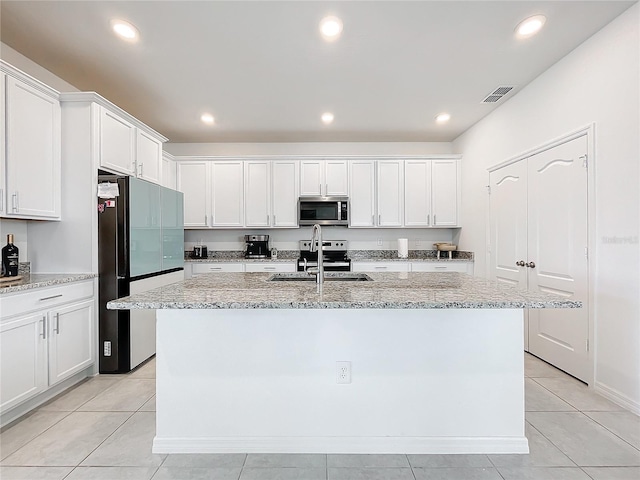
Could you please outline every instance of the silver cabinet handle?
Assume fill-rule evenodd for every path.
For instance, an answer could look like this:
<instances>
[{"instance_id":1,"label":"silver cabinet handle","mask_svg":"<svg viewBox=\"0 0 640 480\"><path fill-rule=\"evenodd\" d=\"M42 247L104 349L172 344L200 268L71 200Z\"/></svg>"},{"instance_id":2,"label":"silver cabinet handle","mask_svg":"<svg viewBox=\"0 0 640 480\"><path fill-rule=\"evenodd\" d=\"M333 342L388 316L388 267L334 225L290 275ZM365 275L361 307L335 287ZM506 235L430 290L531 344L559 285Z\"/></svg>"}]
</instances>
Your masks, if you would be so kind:
<instances>
[{"instance_id":1,"label":"silver cabinet handle","mask_svg":"<svg viewBox=\"0 0 640 480\"><path fill-rule=\"evenodd\" d=\"M430 224L430 214L427 214L427 222L426 222L429 227Z\"/></svg>"},{"instance_id":2,"label":"silver cabinet handle","mask_svg":"<svg viewBox=\"0 0 640 480\"><path fill-rule=\"evenodd\" d=\"M322 184L319 184L320 195L322 196L323 195L322 190Z\"/></svg>"},{"instance_id":3,"label":"silver cabinet handle","mask_svg":"<svg viewBox=\"0 0 640 480\"><path fill-rule=\"evenodd\" d=\"M436 215L435 213L434 216L434 223L433 221L434 226L437 224Z\"/></svg>"},{"instance_id":4,"label":"silver cabinet handle","mask_svg":"<svg viewBox=\"0 0 640 480\"><path fill-rule=\"evenodd\" d=\"M59 324L59 313L56 313L55 317L56 319L54 331L57 335L58 334L60 333Z\"/></svg>"},{"instance_id":5,"label":"silver cabinet handle","mask_svg":"<svg viewBox=\"0 0 640 480\"><path fill-rule=\"evenodd\" d=\"M267 267L263 267L265 271L266 270L274 270L277 268L275 267L271 267L265 266Z\"/></svg>"},{"instance_id":6,"label":"silver cabinet handle","mask_svg":"<svg viewBox=\"0 0 640 480\"><path fill-rule=\"evenodd\" d=\"M41 320L42 324L42 331L40 335L43 339L46 339L46 317L44 314Z\"/></svg>"},{"instance_id":7,"label":"silver cabinet handle","mask_svg":"<svg viewBox=\"0 0 640 480\"><path fill-rule=\"evenodd\" d=\"M142 178L143 174L143 163L141 163L139 169L140 170L139 174Z\"/></svg>"},{"instance_id":8,"label":"silver cabinet handle","mask_svg":"<svg viewBox=\"0 0 640 480\"><path fill-rule=\"evenodd\" d=\"M328 195L328 185L326 182L325 187L325 195Z\"/></svg>"},{"instance_id":9,"label":"silver cabinet handle","mask_svg":"<svg viewBox=\"0 0 640 480\"><path fill-rule=\"evenodd\" d=\"M378 218L378 225L381 225L381 216L379 213Z\"/></svg>"},{"instance_id":10,"label":"silver cabinet handle","mask_svg":"<svg viewBox=\"0 0 640 480\"><path fill-rule=\"evenodd\" d=\"M518 261L516 263L517 266L525 266L525 262L522 260Z\"/></svg>"},{"instance_id":11,"label":"silver cabinet handle","mask_svg":"<svg viewBox=\"0 0 640 480\"><path fill-rule=\"evenodd\" d=\"M372 214L372 225L376 226L375 225L375 216L376 215Z\"/></svg>"},{"instance_id":12,"label":"silver cabinet handle","mask_svg":"<svg viewBox=\"0 0 640 480\"><path fill-rule=\"evenodd\" d=\"M209 267L210 270L222 270L222 267Z\"/></svg>"},{"instance_id":13,"label":"silver cabinet handle","mask_svg":"<svg viewBox=\"0 0 640 480\"><path fill-rule=\"evenodd\" d=\"M64 295L62 294L57 294L59 295L55 295L47 297L40 298L39 301L43 301L52 299L61 297Z\"/></svg>"},{"instance_id":14,"label":"silver cabinet handle","mask_svg":"<svg viewBox=\"0 0 640 480\"><path fill-rule=\"evenodd\" d=\"M447 269L447 267L445 266L435 266L435 269Z\"/></svg>"},{"instance_id":15,"label":"silver cabinet handle","mask_svg":"<svg viewBox=\"0 0 640 480\"><path fill-rule=\"evenodd\" d=\"M14 192L14 194L12 194L12 211L14 212L18 212L18 192Z\"/></svg>"},{"instance_id":16,"label":"silver cabinet handle","mask_svg":"<svg viewBox=\"0 0 640 480\"><path fill-rule=\"evenodd\" d=\"M526 266L533 269L534 267L535 269L535 264L532 260L531 262L526 263Z\"/></svg>"},{"instance_id":17,"label":"silver cabinet handle","mask_svg":"<svg viewBox=\"0 0 640 480\"><path fill-rule=\"evenodd\" d=\"M1 213L4 209L4 193L3 189L0 189L0 211Z\"/></svg>"},{"instance_id":18,"label":"silver cabinet handle","mask_svg":"<svg viewBox=\"0 0 640 480\"><path fill-rule=\"evenodd\" d=\"M276 226L276 215L273 215L273 224L271 225Z\"/></svg>"},{"instance_id":19,"label":"silver cabinet handle","mask_svg":"<svg viewBox=\"0 0 640 480\"><path fill-rule=\"evenodd\" d=\"M389 267L385 266L374 266L375 269L383 269L385 270Z\"/></svg>"},{"instance_id":20,"label":"silver cabinet handle","mask_svg":"<svg viewBox=\"0 0 640 480\"><path fill-rule=\"evenodd\" d=\"M205 226L208 225L208 217L205 213Z\"/></svg>"}]
</instances>

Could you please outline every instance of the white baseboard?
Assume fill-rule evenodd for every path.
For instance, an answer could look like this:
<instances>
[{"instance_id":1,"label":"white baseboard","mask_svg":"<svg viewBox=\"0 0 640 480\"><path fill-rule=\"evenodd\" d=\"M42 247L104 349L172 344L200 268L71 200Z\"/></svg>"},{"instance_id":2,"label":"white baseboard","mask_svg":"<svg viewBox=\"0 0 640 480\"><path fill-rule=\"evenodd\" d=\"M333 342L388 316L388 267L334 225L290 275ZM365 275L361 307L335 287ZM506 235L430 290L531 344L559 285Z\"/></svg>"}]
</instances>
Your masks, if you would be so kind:
<instances>
[{"instance_id":1,"label":"white baseboard","mask_svg":"<svg viewBox=\"0 0 640 480\"><path fill-rule=\"evenodd\" d=\"M617 390L606 385L596 381L594 385L594 390L606 398L632 412L640 416L640 403L637 402L623 394Z\"/></svg>"},{"instance_id":2,"label":"white baseboard","mask_svg":"<svg viewBox=\"0 0 640 480\"><path fill-rule=\"evenodd\" d=\"M529 454L528 441L526 437L379 437L212 437L190 438L166 438L155 436L152 450L153 454L183 453L315 453L338 454Z\"/></svg>"}]
</instances>

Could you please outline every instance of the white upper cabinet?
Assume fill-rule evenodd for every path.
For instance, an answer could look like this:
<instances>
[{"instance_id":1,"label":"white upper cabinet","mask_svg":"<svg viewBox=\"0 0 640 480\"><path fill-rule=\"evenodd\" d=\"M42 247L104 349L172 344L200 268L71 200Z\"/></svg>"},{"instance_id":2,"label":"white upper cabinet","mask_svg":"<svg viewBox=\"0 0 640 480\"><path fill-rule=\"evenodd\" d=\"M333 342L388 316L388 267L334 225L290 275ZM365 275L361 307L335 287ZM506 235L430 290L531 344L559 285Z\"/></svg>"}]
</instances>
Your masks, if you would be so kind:
<instances>
[{"instance_id":1,"label":"white upper cabinet","mask_svg":"<svg viewBox=\"0 0 640 480\"><path fill-rule=\"evenodd\" d=\"M137 177L157 184L161 184L162 165L162 142L142 130L137 129L136 146L136 155Z\"/></svg>"},{"instance_id":2,"label":"white upper cabinet","mask_svg":"<svg viewBox=\"0 0 640 480\"><path fill-rule=\"evenodd\" d=\"M300 196L348 196L348 162L345 160L324 160L302 160L300 163Z\"/></svg>"},{"instance_id":3,"label":"white upper cabinet","mask_svg":"<svg viewBox=\"0 0 640 480\"><path fill-rule=\"evenodd\" d=\"M378 221L377 225L380 227L399 227L403 226L404 188L404 160L385 160L383 161L378 161L378 170L377 209Z\"/></svg>"},{"instance_id":4,"label":"white upper cabinet","mask_svg":"<svg viewBox=\"0 0 640 480\"><path fill-rule=\"evenodd\" d=\"M299 194L298 184L299 172L299 162L296 160L283 160L281 161L272 161L272 167L271 182L272 186L271 191L272 218L271 227L298 227L298 216L297 205Z\"/></svg>"},{"instance_id":5,"label":"white upper cabinet","mask_svg":"<svg viewBox=\"0 0 640 480\"><path fill-rule=\"evenodd\" d=\"M0 150L0 217L4 216L6 212L7 199L6 196L6 181L5 174L6 170L5 155L6 136L5 123L6 110L5 107L6 77L4 73L0 71L0 145L4 146Z\"/></svg>"},{"instance_id":6,"label":"white upper cabinet","mask_svg":"<svg viewBox=\"0 0 640 480\"><path fill-rule=\"evenodd\" d=\"M459 226L458 212L459 194L459 174L460 162L457 160L442 159L444 160L432 160L432 201L433 227L454 227Z\"/></svg>"},{"instance_id":7,"label":"white upper cabinet","mask_svg":"<svg viewBox=\"0 0 640 480\"><path fill-rule=\"evenodd\" d=\"M243 161L234 161L232 162L211 162L212 188L212 221L211 225L215 227L244 227L244 194Z\"/></svg>"},{"instance_id":8,"label":"white upper cabinet","mask_svg":"<svg viewBox=\"0 0 640 480\"><path fill-rule=\"evenodd\" d=\"M406 160L405 165L405 212L404 225L407 227L427 227L432 226L431 219L431 160Z\"/></svg>"},{"instance_id":9,"label":"white upper cabinet","mask_svg":"<svg viewBox=\"0 0 640 480\"><path fill-rule=\"evenodd\" d=\"M375 179L376 163L374 160L353 160L349 162L350 175L349 173L350 185L350 210L349 214L350 218L350 227L372 227L376 226L375 209L376 195L375 191L376 185Z\"/></svg>"},{"instance_id":10,"label":"white upper cabinet","mask_svg":"<svg viewBox=\"0 0 640 480\"><path fill-rule=\"evenodd\" d=\"M10 217L30 219L60 219L61 205L61 115L60 104L57 93L35 83L31 84L9 75L5 77L4 131L5 137L4 182L0 187L2 191L2 214Z\"/></svg>"},{"instance_id":11,"label":"white upper cabinet","mask_svg":"<svg viewBox=\"0 0 640 480\"><path fill-rule=\"evenodd\" d=\"M169 153L163 152L162 159L162 186L172 189L177 189L177 168L176 163L174 159Z\"/></svg>"},{"instance_id":12,"label":"white upper cabinet","mask_svg":"<svg viewBox=\"0 0 640 480\"><path fill-rule=\"evenodd\" d=\"M271 224L271 184L270 180L271 172L271 166L269 161L246 161L244 176L245 199L244 203L245 207L245 218L247 227L269 227Z\"/></svg>"},{"instance_id":13,"label":"white upper cabinet","mask_svg":"<svg viewBox=\"0 0 640 480\"><path fill-rule=\"evenodd\" d=\"M210 195L209 162L205 161L181 161L177 163L177 189L184 193L184 228L204 228L210 226Z\"/></svg>"},{"instance_id":14,"label":"white upper cabinet","mask_svg":"<svg viewBox=\"0 0 640 480\"><path fill-rule=\"evenodd\" d=\"M100 108L100 166L114 172L132 176L135 176L136 172L135 156L136 154L136 129L132 124L105 108Z\"/></svg>"},{"instance_id":15,"label":"white upper cabinet","mask_svg":"<svg viewBox=\"0 0 640 480\"><path fill-rule=\"evenodd\" d=\"M125 113L116 111L116 107L111 105L112 109L100 105L99 140L99 163L100 167L114 173L137 177L161 185L163 164L162 153L163 138Z\"/></svg>"}]
</instances>

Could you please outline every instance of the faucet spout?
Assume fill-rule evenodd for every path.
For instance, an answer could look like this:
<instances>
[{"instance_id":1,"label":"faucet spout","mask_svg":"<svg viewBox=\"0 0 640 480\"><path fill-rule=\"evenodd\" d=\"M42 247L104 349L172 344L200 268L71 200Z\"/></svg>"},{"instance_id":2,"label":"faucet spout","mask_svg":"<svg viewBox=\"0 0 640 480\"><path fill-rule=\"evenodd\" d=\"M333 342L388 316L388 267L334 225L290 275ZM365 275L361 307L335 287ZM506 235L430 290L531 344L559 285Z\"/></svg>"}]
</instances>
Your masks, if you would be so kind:
<instances>
[{"instance_id":1,"label":"faucet spout","mask_svg":"<svg viewBox=\"0 0 640 480\"><path fill-rule=\"evenodd\" d=\"M318 253L317 269L316 276L317 292L321 294L324 278L323 251L322 230L320 224L314 224L312 228L312 236L311 240L310 251L313 252L317 251Z\"/></svg>"}]
</instances>

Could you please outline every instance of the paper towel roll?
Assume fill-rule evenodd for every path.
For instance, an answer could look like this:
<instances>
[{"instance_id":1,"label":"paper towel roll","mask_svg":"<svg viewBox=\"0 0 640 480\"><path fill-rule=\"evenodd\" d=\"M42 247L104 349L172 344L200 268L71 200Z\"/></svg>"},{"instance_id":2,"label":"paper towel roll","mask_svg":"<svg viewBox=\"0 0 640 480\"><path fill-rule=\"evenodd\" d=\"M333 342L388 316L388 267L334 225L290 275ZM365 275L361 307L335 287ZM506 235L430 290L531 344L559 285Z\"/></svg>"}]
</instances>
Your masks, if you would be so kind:
<instances>
[{"instance_id":1,"label":"paper towel roll","mask_svg":"<svg viewBox=\"0 0 640 480\"><path fill-rule=\"evenodd\" d=\"M408 239L406 238L399 238L398 241L398 257L401 258L408 258Z\"/></svg>"}]
</instances>

